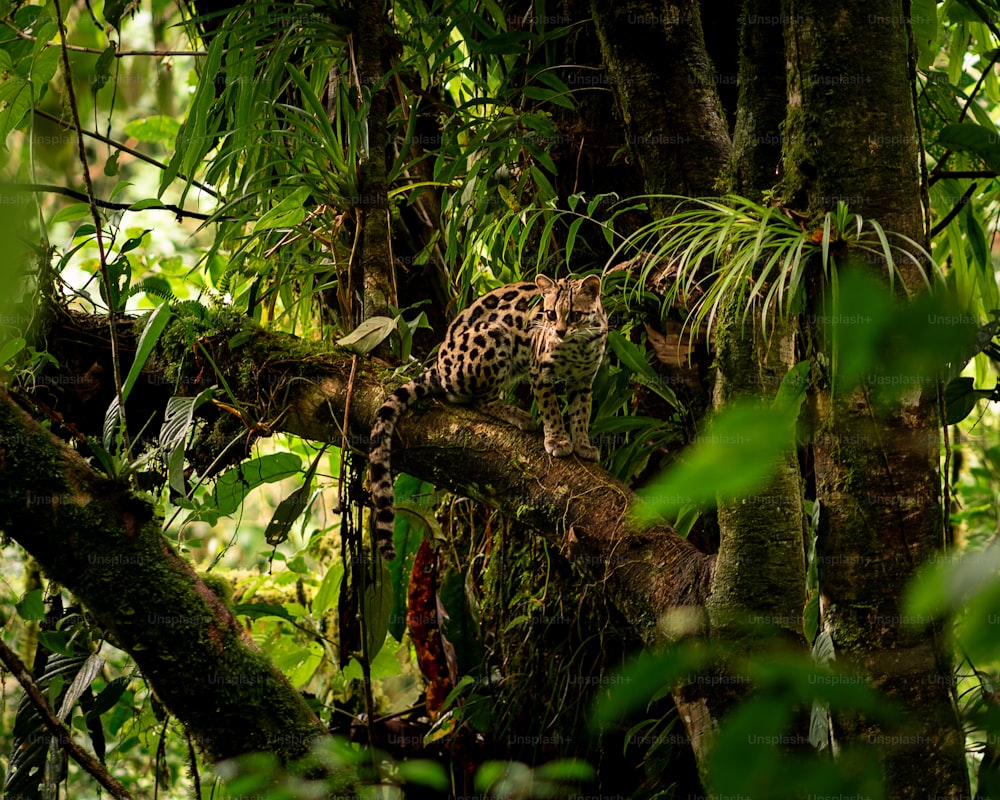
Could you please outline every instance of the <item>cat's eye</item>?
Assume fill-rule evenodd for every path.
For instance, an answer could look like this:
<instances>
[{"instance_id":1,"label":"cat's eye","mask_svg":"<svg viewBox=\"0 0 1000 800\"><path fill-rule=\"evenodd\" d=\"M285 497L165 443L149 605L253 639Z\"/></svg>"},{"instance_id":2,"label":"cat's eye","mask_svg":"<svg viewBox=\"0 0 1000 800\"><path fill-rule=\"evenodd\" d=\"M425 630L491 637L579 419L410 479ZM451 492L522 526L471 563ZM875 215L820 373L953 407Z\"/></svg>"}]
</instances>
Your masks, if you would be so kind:
<instances>
[{"instance_id":1,"label":"cat's eye","mask_svg":"<svg viewBox=\"0 0 1000 800\"><path fill-rule=\"evenodd\" d=\"M556 311L552 310L546 310L545 312L547 319L551 322L555 322L557 319L557 315Z\"/></svg>"},{"instance_id":2,"label":"cat's eye","mask_svg":"<svg viewBox=\"0 0 1000 800\"><path fill-rule=\"evenodd\" d=\"M568 316L569 322L574 323L579 322L583 317L583 312L577 311L571 311Z\"/></svg>"}]
</instances>

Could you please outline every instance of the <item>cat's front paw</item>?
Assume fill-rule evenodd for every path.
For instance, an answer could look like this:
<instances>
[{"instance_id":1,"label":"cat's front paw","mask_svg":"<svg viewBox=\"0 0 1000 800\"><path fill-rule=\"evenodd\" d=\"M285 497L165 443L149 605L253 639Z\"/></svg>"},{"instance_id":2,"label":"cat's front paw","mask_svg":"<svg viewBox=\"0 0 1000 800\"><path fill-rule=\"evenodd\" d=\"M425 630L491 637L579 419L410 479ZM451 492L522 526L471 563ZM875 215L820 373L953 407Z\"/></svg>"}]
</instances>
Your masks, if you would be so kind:
<instances>
[{"instance_id":1,"label":"cat's front paw","mask_svg":"<svg viewBox=\"0 0 1000 800\"><path fill-rule=\"evenodd\" d=\"M584 460L595 461L599 461L600 452L598 448L585 440L575 442L573 451L578 457Z\"/></svg>"},{"instance_id":2,"label":"cat's front paw","mask_svg":"<svg viewBox=\"0 0 1000 800\"><path fill-rule=\"evenodd\" d=\"M574 453L574 446L568 437L546 437L544 441L544 446L547 453L552 456L557 457L564 457Z\"/></svg>"}]
</instances>

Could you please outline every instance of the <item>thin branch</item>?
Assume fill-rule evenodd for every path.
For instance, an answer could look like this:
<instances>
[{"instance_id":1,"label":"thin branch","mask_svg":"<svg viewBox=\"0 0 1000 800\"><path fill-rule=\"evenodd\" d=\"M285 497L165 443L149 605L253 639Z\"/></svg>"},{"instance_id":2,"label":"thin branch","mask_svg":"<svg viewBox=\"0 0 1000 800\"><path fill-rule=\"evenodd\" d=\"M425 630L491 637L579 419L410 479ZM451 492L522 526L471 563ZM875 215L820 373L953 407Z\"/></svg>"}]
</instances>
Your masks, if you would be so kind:
<instances>
[{"instance_id":1,"label":"thin branch","mask_svg":"<svg viewBox=\"0 0 1000 800\"><path fill-rule=\"evenodd\" d=\"M133 50L131 51L118 51L114 54L116 58L131 57L171 57L180 56L203 57L207 56L207 51L167 50ZM105 52L101 49L67 44L66 48L68 51L101 55ZM8 25L18 38L29 42L37 43L37 37L30 35L8 23ZM57 43L47 42L45 47L59 47Z\"/></svg>"},{"instance_id":2,"label":"thin branch","mask_svg":"<svg viewBox=\"0 0 1000 800\"><path fill-rule=\"evenodd\" d=\"M0 659L22 687L28 698L38 711L45 725L68 755L96 780L103 787L115 797L131 800L132 796L124 786L108 773L105 767L93 756L78 745L72 738L72 734L56 715L47 702L43 694L21 660L4 642L0 639Z\"/></svg>"},{"instance_id":3,"label":"thin branch","mask_svg":"<svg viewBox=\"0 0 1000 800\"><path fill-rule=\"evenodd\" d=\"M57 124L73 132L87 136L131 155L162 170L166 170L167 165L149 156L122 143L104 136L96 132L87 130L79 130L72 124L35 107L33 113ZM191 184L219 200L219 194L212 188L200 182L192 180ZM188 180L185 175L177 174L181 179Z\"/></svg>"},{"instance_id":4,"label":"thin branch","mask_svg":"<svg viewBox=\"0 0 1000 800\"><path fill-rule=\"evenodd\" d=\"M972 183L963 195L941 221L931 229L929 238L932 239L949 225L952 220L966 207L977 188L977 183Z\"/></svg>"},{"instance_id":5,"label":"thin branch","mask_svg":"<svg viewBox=\"0 0 1000 800\"><path fill-rule=\"evenodd\" d=\"M966 170L962 171L950 171L932 172L930 183L933 183L940 179L955 178L953 179L972 178L995 178L1000 177L999 173L989 170Z\"/></svg>"},{"instance_id":6,"label":"thin branch","mask_svg":"<svg viewBox=\"0 0 1000 800\"><path fill-rule=\"evenodd\" d=\"M75 92L67 47L65 20L59 0L54 0L61 50L62 65L69 108L72 115L77 135L78 155L80 161L88 202L95 228L95 239L98 250L101 276L109 309L108 318L114 383L123 443L128 451L128 435L125 414L119 343L113 319L116 310L113 306L113 287L102 235L102 221L97 208Z\"/></svg>"},{"instance_id":7,"label":"thin branch","mask_svg":"<svg viewBox=\"0 0 1000 800\"><path fill-rule=\"evenodd\" d=\"M0 192L42 192L63 195L84 202L89 202L87 195L81 192L65 187L48 184L22 183L0 183ZM178 219L187 218L198 220L237 221L236 217L213 217L213 215L190 211L173 204L160 204L145 206L135 211L158 210L171 211ZM125 211L132 210L133 203L117 203L94 197L94 203L100 208L113 211Z\"/></svg>"}]
</instances>

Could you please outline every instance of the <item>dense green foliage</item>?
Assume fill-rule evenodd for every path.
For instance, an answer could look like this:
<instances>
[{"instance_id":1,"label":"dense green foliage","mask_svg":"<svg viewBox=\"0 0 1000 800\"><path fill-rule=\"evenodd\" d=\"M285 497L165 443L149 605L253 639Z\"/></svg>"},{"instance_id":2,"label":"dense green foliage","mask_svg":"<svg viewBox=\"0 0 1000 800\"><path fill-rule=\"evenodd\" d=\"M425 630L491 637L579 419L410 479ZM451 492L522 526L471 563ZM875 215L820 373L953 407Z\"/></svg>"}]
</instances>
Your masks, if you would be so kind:
<instances>
[{"instance_id":1,"label":"dense green foliage","mask_svg":"<svg viewBox=\"0 0 1000 800\"><path fill-rule=\"evenodd\" d=\"M10 386L28 390L49 364L22 303L60 299L79 311L148 313L134 367L117 378L123 404L170 317L190 320L190 351L209 312L224 309L289 332L370 352L384 339L404 370L426 355L448 317L483 290L540 273L601 272L615 328L595 390L594 427L607 471L653 498L642 507L710 538L714 497L753 495L781 451L795 444L807 370L796 366L767 404L747 401L703 423L705 392L685 393L652 336L668 318L693 333L735 297L752 321L802 313L814 270L827 280L830 354L842 389L881 375L878 385L902 390L910 377L947 381L947 421L962 424L942 459L953 502L952 531L959 557L920 578L909 601L915 620L955 619L956 676L972 770L1000 729L993 701L1000 664L994 632L1000 608L995 552L1000 450L992 401L1000 304L993 249L1000 212L1000 78L995 7L977 1L911 4L918 55L916 88L928 173L929 252L839 205L823 219L802 221L778 206L737 198L705 200L653 220L650 197L577 184L567 128L594 85L563 60L579 25L539 0L517 17L500 4L393 2L383 72L359 77L353 8L337 4L247 3L219 26L160 0L134 7L112 2L76 6L45 0L36 4L0 2L0 233L19 247L2 264L5 285L18 288L0 303L0 363ZM492 537L512 536L513 522L403 474L399 479L398 559L356 595L357 648L345 647L344 613L362 507L352 492L363 465L346 452L281 436L256 440L241 408L246 428L214 450L224 468L186 471L185 448L199 432L198 408L211 400L234 404L226 376L217 370L213 395L172 398L156 446L137 443L115 405L89 449L93 466L149 491L165 521L164 535L215 583L257 642L338 736L317 747L307 763L286 772L267 754L251 755L205 770L183 728L164 710L135 666L81 611L12 544L3 549L2 640L35 665L35 680L81 742L136 796L184 797L213 796L289 798L336 795L357 780L373 797L381 784L439 793L465 786L449 747L523 737L481 760L471 786L505 797L584 793L614 740L660 796L671 796L663 770L682 731L675 712L662 707L672 682L716 669L758 688L724 720L707 768L714 790L725 796L781 797L796 793L885 796L873 751L826 755L829 710L857 708L906 728L898 710L860 677L834 671L813 591L803 627L813 655L778 644L737 660L711 644L686 642L629 662L634 632L612 637L613 611L555 597L549 581L585 594L591 588L539 543L514 575L488 563ZM407 712L420 702L423 683L405 623L408 568L424 537L444 542L439 597L459 677L440 717L420 735L420 758L391 757L348 740L368 723ZM400 309L360 325L356 254L371 199L363 190L374 92L388 95L386 186ZM50 797L61 780L72 798L92 795L92 779L64 760L8 678L0 720L0 758L9 797ZM585 692L555 708L530 731L513 730L514 710L496 682L500 666L524 666L524 652L500 652L500 634L514 631L567 648L537 673L571 695L574 668L613 640ZM848 247L920 266L932 291L915 304L900 303L852 272L842 255ZM808 743L786 740L798 709L812 709ZM647 280L666 261L677 270L668 292L652 292ZM560 713L572 719L576 740L546 739ZM223 456L252 439L253 457L231 466ZM741 436L741 471L719 481ZM862 330L835 322L854 314L875 321ZM699 440L671 470L680 443ZM501 623L486 621L483 609L507 611ZM631 159L624 133L614 163Z\"/></svg>"}]
</instances>

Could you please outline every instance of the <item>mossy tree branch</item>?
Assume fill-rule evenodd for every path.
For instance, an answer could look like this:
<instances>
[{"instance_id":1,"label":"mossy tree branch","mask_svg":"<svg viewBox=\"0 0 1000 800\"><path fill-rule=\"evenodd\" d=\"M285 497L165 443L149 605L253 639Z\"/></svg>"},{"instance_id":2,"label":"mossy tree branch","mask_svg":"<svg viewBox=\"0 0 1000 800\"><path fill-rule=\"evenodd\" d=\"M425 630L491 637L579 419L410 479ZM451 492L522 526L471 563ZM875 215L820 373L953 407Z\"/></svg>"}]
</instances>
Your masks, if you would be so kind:
<instances>
[{"instance_id":1,"label":"mossy tree branch","mask_svg":"<svg viewBox=\"0 0 1000 800\"><path fill-rule=\"evenodd\" d=\"M555 459L545 453L539 436L523 433L467 409L431 402L412 409L400 423L393 453L393 467L484 502L557 543L568 558L602 581L622 611L639 626L656 619L673 607L700 604L705 595L711 559L666 526L638 532L629 525L628 509L635 495L601 468L572 459ZM165 402L175 384L191 396L220 381L213 375L213 365L219 369L234 396L217 398L242 410L247 419L230 421L234 428L263 421L260 430L282 431L339 446L344 442L365 456L376 411L399 379L386 379L383 369L371 360L364 361L350 384L351 355L345 350L255 328L243 317L216 320L196 338L206 357L191 359L189 337L194 335L185 324L171 323L161 338L158 374L151 374L149 384L160 393L136 392L149 407L135 410L136 419L146 419L157 410L151 405ZM349 392L353 393L345 432L342 427ZM653 630L643 636L648 642L658 638ZM104 402L100 392L92 392L98 405ZM97 422L102 415L89 414Z\"/></svg>"},{"instance_id":2,"label":"mossy tree branch","mask_svg":"<svg viewBox=\"0 0 1000 800\"><path fill-rule=\"evenodd\" d=\"M211 761L253 751L269 750L288 761L306 754L310 741L326 732L316 716L250 638L223 601L212 592L182 557L166 541L150 504L132 495L125 485L95 473L82 458L26 414L5 392L0 397L0 528L39 561L47 576L71 590L108 634L108 638L131 655L166 706L186 727Z\"/></svg>"}]
</instances>

